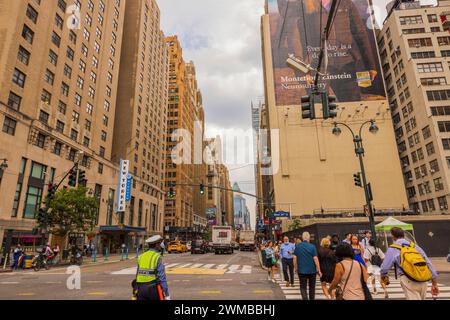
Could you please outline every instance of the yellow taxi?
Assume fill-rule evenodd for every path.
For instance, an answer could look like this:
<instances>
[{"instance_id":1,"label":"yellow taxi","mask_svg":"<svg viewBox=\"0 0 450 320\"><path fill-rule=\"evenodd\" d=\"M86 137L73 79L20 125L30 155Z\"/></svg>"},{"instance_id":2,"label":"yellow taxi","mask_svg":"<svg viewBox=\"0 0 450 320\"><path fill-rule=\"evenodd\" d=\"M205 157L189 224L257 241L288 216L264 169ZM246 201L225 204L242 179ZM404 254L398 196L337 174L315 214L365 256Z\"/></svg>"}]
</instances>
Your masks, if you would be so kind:
<instances>
[{"instance_id":1,"label":"yellow taxi","mask_svg":"<svg viewBox=\"0 0 450 320\"><path fill-rule=\"evenodd\" d=\"M187 251L187 247L185 243L181 241L173 241L171 242L170 242L167 249L168 253L178 252L179 253L183 253Z\"/></svg>"}]
</instances>

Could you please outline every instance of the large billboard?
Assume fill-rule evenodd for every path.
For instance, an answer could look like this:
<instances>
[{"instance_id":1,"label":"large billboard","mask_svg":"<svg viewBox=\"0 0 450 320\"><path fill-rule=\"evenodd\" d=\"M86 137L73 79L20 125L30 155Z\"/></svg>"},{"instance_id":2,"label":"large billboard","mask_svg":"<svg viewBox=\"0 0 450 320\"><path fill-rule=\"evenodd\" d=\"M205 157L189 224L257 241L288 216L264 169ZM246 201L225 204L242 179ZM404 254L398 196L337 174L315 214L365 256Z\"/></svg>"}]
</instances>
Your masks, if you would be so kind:
<instances>
[{"instance_id":1,"label":"large billboard","mask_svg":"<svg viewBox=\"0 0 450 320\"><path fill-rule=\"evenodd\" d=\"M338 0L338 8L326 47L326 68L319 76L319 90L325 90L337 97L338 102L345 102L386 99L373 27L370 12L370 8L367 0ZM332 0L267 0L270 22L271 42L273 62L276 105L298 105L302 96L311 92L313 85L315 72L304 73L289 66L287 62L290 57L314 68L317 67L321 43L321 36L326 24Z\"/></svg>"}]
</instances>

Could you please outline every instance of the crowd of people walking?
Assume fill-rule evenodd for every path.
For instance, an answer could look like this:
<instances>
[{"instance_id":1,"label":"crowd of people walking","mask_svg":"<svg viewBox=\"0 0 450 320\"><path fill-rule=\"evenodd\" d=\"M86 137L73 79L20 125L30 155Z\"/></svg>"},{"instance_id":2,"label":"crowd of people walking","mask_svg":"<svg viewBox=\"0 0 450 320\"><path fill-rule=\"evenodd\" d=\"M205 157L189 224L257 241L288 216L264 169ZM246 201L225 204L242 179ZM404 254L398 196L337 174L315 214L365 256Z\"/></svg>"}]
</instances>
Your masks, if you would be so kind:
<instances>
[{"instance_id":1,"label":"crowd of people walking","mask_svg":"<svg viewBox=\"0 0 450 320\"><path fill-rule=\"evenodd\" d=\"M311 236L308 232L304 232L301 237L290 239L286 236L278 244L270 241L261 246L263 261L268 272L268 280L274 282L276 266L281 272L287 287L295 287L295 270L298 276L300 287L300 293L303 300L315 300L316 282L318 276L325 298L332 300L372 300L372 295L378 294L377 282L382 289L385 299L389 298L387 288L389 284L389 272L393 268L395 272L395 278L399 277L402 290L407 300L422 300L426 298L427 288L427 282L432 281L431 292L434 297L438 296L437 274L432 264L423 249L411 241L405 239L405 235L402 229L394 227L390 230L393 241L385 253L377 244L368 230L361 239L355 234L349 233L345 234L344 239L340 241L338 235L327 236L321 240L318 248L310 242Z\"/></svg>"}]
</instances>

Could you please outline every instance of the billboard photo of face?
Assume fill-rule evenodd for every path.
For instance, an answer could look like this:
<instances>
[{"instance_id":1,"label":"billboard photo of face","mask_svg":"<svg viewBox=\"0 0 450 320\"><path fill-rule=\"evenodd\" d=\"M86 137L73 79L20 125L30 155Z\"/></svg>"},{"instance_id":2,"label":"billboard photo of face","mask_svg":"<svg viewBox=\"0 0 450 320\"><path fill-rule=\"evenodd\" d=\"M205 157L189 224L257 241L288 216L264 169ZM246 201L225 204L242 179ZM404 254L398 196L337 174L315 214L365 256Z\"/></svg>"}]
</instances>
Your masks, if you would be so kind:
<instances>
[{"instance_id":1,"label":"billboard photo of face","mask_svg":"<svg viewBox=\"0 0 450 320\"><path fill-rule=\"evenodd\" d=\"M326 59L323 60L321 72L318 83L319 89L337 97L338 102L348 102L374 100L385 100L386 96L381 72L374 31L372 25L368 0L339 0L337 11L327 42ZM329 11L333 0L267 0L269 13L274 76L276 102L277 106L292 105L299 105L301 96L308 94L312 91L314 81L315 71L306 74L289 66L286 62L290 56L307 64L313 68L317 68L321 44L321 35L326 25Z\"/></svg>"}]
</instances>

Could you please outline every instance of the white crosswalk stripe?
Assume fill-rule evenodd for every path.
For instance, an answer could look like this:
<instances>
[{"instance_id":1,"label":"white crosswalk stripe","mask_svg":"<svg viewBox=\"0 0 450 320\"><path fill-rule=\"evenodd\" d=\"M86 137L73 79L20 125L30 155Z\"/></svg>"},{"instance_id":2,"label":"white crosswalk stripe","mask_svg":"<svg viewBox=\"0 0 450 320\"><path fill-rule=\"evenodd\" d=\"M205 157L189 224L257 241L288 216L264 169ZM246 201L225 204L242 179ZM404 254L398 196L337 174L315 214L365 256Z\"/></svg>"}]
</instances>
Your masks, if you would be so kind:
<instances>
[{"instance_id":1,"label":"white crosswalk stripe","mask_svg":"<svg viewBox=\"0 0 450 320\"><path fill-rule=\"evenodd\" d=\"M294 282L294 287L287 287L285 281L283 281L279 274L275 274L275 280L282 290L286 299L289 300L301 300L300 290L298 277ZM389 295L389 299L400 299L404 300L405 296L401 287L400 283L398 279L391 279L390 284L387 289ZM440 292L437 300L450 300L450 286L446 286L439 284L439 288ZM372 293L373 300L381 300L385 299L383 290L379 283L376 284L377 294L373 294L373 288L371 283L368 284L369 288ZM326 300L325 296L323 293L320 281L317 278L316 285L316 294L315 296L316 300ZM432 299L431 292L431 284L428 285L427 299Z\"/></svg>"},{"instance_id":2,"label":"white crosswalk stripe","mask_svg":"<svg viewBox=\"0 0 450 320\"><path fill-rule=\"evenodd\" d=\"M252 266L248 265L239 265L219 264L221 265L213 264L191 263L179 264L181 263L172 263L164 265L166 270L172 269L214 269L225 270L225 273L230 274L252 274ZM113 275L134 275L137 271L137 266L128 268L112 272L110 273Z\"/></svg>"}]
</instances>

